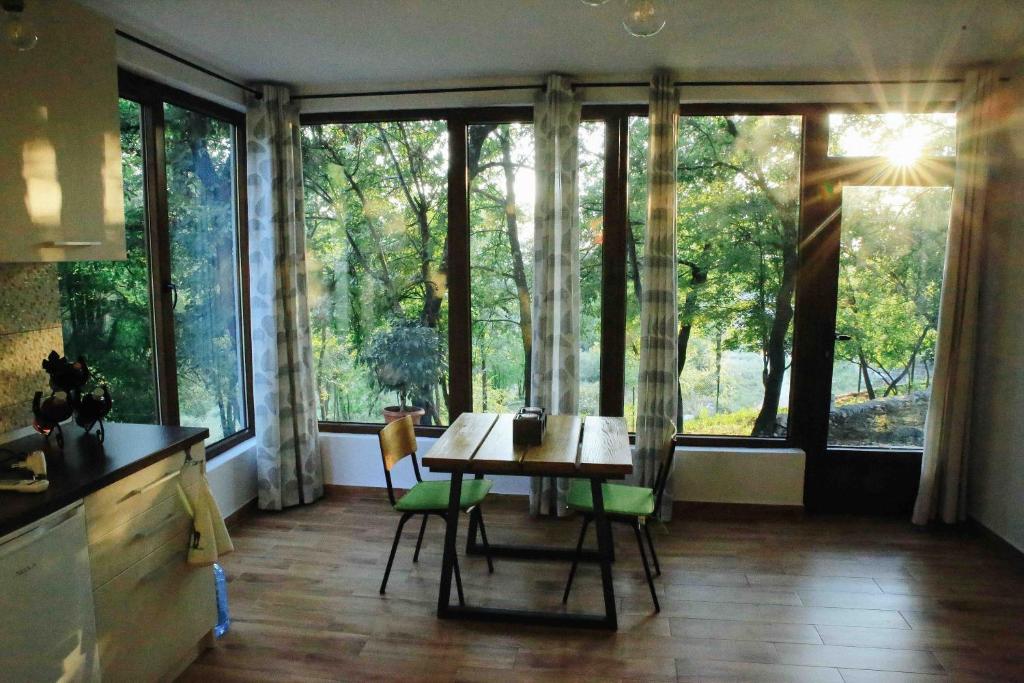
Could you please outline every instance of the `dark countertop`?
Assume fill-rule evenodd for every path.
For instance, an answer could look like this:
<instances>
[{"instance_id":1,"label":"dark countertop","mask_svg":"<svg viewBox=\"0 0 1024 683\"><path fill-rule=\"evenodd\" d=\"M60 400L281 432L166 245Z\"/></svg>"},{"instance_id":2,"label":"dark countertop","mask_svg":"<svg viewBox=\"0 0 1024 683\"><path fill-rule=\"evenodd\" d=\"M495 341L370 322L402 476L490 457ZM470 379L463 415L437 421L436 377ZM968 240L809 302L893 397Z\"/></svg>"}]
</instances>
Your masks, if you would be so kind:
<instances>
[{"instance_id":1,"label":"dark countertop","mask_svg":"<svg viewBox=\"0 0 1024 683\"><path fill-rule=\"evenodd\" d=\"M75 424L63 425L65 445L63 451L57 447L55 437L51 436L49 443L42 435L34 434L1 444L0 460L7 460L11 451L25 453L42 449L46 454L49 483L48 491L34 494L0 491L0 537L66 506L101 488L119 480L189 446L205 440L209 435L209 429L198 428L109 423L105 428L105 442L100 445L94 434L87 434Z\"/></svg>"}]
</instances>

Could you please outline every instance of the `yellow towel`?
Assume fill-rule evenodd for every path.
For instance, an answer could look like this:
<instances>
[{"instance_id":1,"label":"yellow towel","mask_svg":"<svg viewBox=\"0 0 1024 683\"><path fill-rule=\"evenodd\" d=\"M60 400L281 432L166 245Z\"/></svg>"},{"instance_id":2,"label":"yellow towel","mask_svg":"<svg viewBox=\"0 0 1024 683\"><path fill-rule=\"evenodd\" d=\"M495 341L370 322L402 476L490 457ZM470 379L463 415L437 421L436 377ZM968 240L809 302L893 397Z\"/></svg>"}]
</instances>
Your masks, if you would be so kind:
<instances>
[{"instance_id":1,"label":"yellow towel","mask_svg":"<svg viewBox=\"0 0 1024 683\"><path fill-rule=\"evenodd\" d=\"M208 565L217 561L221 555L232 552L234 548L222 516L210 489L209 483L204 473L196 488L196 492L191 501L179 484L178 489L180 498L193 519L193 529L190 540L188 554L188 563L198 565Z\"/></svg>"}]
</instances>

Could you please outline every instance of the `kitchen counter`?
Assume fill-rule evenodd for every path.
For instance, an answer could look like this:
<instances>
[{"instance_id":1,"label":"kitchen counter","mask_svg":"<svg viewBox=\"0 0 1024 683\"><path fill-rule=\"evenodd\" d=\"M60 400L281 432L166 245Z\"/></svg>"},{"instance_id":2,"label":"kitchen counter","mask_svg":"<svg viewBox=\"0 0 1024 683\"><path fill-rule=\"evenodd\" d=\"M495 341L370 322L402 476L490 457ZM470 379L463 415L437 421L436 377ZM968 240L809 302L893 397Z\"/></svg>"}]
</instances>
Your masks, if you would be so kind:
<instances>
[{"instance_id":1,"label":"kitchen counter","mask_svg":"<svg viewBox=\"0 0 1024 683\"><path fill-rule=\"evenodd\" d=\"M51 436L49 443L42 435L33 434L0 445L3 450L0 459L6 460L10 455L7 451L26 453L36 450L44 450L47 462L49 487L44 493L31 494L12 492L0 492L0 537L34 521L152 464L173 453L203 441L209 436L209 429L198 428L109 423L105 429L105 443L99 443L94 433L89 435L76 425L63 425L65 445L63 450L57 447L55 437Z\"/></svg>"}]
</instances>

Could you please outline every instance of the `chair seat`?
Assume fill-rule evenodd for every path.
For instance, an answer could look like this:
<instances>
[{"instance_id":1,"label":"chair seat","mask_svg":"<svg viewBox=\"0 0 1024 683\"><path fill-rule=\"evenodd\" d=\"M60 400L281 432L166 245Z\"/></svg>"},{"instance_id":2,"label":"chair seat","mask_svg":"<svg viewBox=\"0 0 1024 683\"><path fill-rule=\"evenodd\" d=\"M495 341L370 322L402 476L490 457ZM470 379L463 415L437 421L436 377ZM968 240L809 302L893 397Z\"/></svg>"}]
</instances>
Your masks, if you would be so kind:
<instances>
[{"instance_id":1,"label":"chair seat","mask_svg":"<svg viewBox=\"0 0 1024 683\"><path fill-rule=\"evenodd\" d=\"M443 511L447 510L450 492L450 482L442 480L419 482L396 502L395 509L401 512L412 512ZM482 502L492 487L492 481L471 479L463 482L460 497L460 509L464 510Z\"/></svg>"},{"instance_id":2,"label":"chair seat","mask_svg":"<svg viewBox=\"0 0 1024 683\"><path fill-rule=\"evenodd\" d=\"M602 484L602 490L605 512L612 515L635 516L649 516L654 513L655 505L655 497L652 488L615 484ZM590 480L573 480L568 493L568 506L572 509L585 512L593 512L593 506Z\"/></svg>"}]
</instances>

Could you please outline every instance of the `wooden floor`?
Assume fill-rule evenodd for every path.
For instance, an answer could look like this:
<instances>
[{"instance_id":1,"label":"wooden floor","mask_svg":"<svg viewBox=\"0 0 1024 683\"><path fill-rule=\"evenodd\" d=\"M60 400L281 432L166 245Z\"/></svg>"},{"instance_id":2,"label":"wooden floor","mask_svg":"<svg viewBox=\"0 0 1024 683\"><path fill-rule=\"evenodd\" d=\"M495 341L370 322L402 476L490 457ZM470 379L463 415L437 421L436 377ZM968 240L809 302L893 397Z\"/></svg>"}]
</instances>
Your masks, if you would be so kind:
<instances>
[{"instance_id":1,"label":"wooden floor","mask_svg":"<svg viewBox=\"0 0 1024 683\"><path fill-rule=\"evenodd\" d=\"M630 528L616 528L615 582L621 630L610 633L440 621L435 616L443 527L437 519L430 521L418 565L411 563L418 521L408 523L385 598L377 592L398 515L389 509L384 491L336 491L317 505L280 513L252 515L232 531L237 551L226 558L232 630L184 674L185 681L318 680L601 681L610 680L883 682L1024 681L1024 561L991 540L968 533L925 533L899 520L691 510L653 531L664 574L657 581L663 612L654 615ZM568 565L497 560L490 576L482 558L462 558L467 597L472 603L558 607ZM573 543L579 520L531 520L521 497L491 497L485 510L491 541ZM600 583L596 565L583 565L568 608L601 610Z\"/></svg>"}]
</instances>

